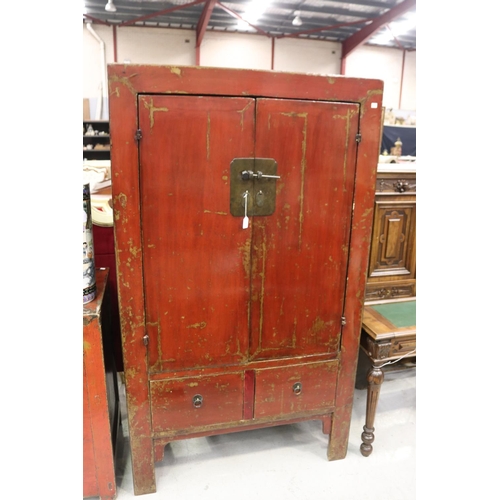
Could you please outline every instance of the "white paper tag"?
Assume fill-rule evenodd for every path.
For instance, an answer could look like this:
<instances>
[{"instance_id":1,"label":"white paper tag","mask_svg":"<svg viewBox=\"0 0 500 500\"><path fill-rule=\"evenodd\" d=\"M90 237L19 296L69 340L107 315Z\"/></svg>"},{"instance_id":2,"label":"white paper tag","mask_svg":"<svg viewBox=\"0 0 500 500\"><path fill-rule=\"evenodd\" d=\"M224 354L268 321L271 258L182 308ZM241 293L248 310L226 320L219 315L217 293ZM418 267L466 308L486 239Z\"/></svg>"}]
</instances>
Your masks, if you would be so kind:
<instances>
[{"instance_id":1,"label":"white paper tag","mask_svg":"<svg viewBox=\"0 0 500 500\"><path fill-rule=\"evenodd\" d=\"M248 216L245 216L243 219L243 226L242 224L243 229L247 229L249 225L249 220Z\"/></svg>"}]
</instances>

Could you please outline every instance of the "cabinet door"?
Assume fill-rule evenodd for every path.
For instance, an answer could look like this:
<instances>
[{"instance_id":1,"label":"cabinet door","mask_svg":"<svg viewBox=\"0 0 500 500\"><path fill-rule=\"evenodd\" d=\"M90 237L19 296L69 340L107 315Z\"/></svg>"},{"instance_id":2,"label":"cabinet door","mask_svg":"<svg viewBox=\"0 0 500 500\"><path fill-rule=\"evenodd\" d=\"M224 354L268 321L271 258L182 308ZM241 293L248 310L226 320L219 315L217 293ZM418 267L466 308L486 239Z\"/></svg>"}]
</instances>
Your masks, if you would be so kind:
<instances>
[{"instance_id":1,"label":"cabinet door","mask_svg":"<svg viewBox=\"0 0 500 500\"><path fill-rule=\"evenodd\" d=\"M339 345L344 302L355 168L358 107L352 104L270 99L146 95L139 98L139 125L143 135L140 146L141 219L143 240L146 320L149 339L149 365L152 372L196 369L201 367L243 363L249 360L337 352ZM230 165L233 158L274 158L277 162L279 179L276 183L276 209L271 215L251 217L248 229L242 227L243 218L230 215Z\"/></svg>"},{"instance_id":2,"label":"cabinet door","mask_svg":"<svg viewBox=\"0 0 500 500\"><path fill-rule=\"evenodd\" d=\"M141 222L143 235L145 298L147 329L150 340L148 349L150 370L154 372L240 362L246 358L248 347L248 303L250 294L248 278L250 231L242 230L242 219L231 216L229 208L229 170L231 161L237 157L252 157L254 153L254 125L255 103L253 99L185 96L142 96L139 100L139 126L143 135L140 145Z\"/></svg>"},{"instance_id":3,"label":"cabinet door","mask_svg":"<svg viewBox=\"0 0 500 500\"><path fill-rule=\"evenodd\" d=\"M368 277L372 279L376 278L399 279L409 279L415 277L415 236L416 204L415 197L407 197L403 199L389 199L381 197L375 201L375 207L372 244Z\"/></svg>"},{"instance_id":4,"label":"cabinet door","mask_svg":"<svg viewBox=\"0 0 500 500\"><path fill-rule=\"evenodd\" d=\"M271 217L253 217L252 262L252 279L251 354L254 359L336 352L339 346L345 292L357 146L358 106L350 104L292 100L262 99L257 101L256 136L256 156L273 158L277 161L280 178L277 182L276 211Z\"/></svg>"}]
</instances>

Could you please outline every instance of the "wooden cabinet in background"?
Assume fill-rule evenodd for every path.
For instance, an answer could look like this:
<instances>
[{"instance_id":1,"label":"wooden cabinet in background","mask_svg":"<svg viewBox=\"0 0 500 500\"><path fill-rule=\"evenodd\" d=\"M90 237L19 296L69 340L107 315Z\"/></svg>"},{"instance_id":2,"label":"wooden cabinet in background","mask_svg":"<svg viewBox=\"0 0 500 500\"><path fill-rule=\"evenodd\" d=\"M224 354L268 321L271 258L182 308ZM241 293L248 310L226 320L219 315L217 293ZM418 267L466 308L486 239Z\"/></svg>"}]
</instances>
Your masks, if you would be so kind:
<instances>
[{"instance_id":1,"label":"wooden cabinet in background","mask_svg":"<svg viewBox=\"0 0 500 500\"><path fill-rule=\"evenodd\" d=\"M365 301L392 301L416 296L416 168L410 165L389 164L378 166L372 237Z\"/></svg>"},{"instance_id":2,"label":"wooden cabinet in background","mask_svg":"<svg viewBox=\"0 0 500 500\"><path fill-rule=\"evenodd\" d=\"M119 297L132 464L135 494L155 492L155 461L162 461L165 446L174 440L220 434L315 419L322 422L324 432L329 434L327 456L330 461L346 457L371 230L381 120L382 82L377 80L196 67L129 65L108 65L113 175L113 203Z\"/></svg>"}]
</instances>

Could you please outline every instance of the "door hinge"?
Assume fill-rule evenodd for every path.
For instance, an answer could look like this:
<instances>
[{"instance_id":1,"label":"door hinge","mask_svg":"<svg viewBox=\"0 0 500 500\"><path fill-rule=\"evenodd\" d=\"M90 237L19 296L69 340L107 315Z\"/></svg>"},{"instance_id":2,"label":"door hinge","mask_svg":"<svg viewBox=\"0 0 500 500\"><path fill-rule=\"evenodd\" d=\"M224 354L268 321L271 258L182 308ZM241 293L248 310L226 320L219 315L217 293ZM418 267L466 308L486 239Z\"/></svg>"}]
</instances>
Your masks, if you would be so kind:
<instances>
[{"instance_id":1,"label":"door hinge","mask_svg":"<svg viewBox=\"0 0 500 500\"><path fill-rule=\"evenodd\" d=\"M146 334L143 338L143 342L146 347L149 343L149 336L147 335Z\"/></svg>"},{"instance_id":2,"label":"door hinge","mask_svg":"<svg viewBox=\"0 0 500 500\"><path fill-rule=\"evenodd\" d=\"M343 316L341 318L341 325L344 326L346 325L346 318L347 317Z\"/></svg>"},{"instance_id":3,"label":"door hinge","mask_svg":"<svg viewBox=\"0 0 500 500\"><path fill-rule=\"evenodd\" d=\"M357 135L356 133L355 139L357 143L360 143L361 141L361 135L359 132Z\"/></svg>"},{"instance_id":4,"label":"door hinge","mask_svg":"<svg viewBox=\"0 0 500 500\"><path fill-rule=\"evenodd\" d=\"M135 134L135 139L136 141L140 141L142 138L142 133L141 129L137 129L136 133Z\"/></svg>"}]
</instances>

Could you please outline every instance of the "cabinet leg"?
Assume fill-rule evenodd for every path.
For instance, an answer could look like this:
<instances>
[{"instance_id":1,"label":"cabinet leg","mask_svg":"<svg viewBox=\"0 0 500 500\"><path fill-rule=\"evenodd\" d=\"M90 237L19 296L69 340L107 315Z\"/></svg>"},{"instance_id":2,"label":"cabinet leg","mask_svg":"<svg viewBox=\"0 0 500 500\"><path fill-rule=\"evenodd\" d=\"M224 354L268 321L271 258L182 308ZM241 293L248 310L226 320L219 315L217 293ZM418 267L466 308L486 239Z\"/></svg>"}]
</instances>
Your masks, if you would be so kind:
<instances>
[{"instance_id":1,"label":"cabinet leg","mask_svg":"<svg viewBox=\"0 0 500 500\"><path fill-rule=\"evenodd\" d=\"M327 452L327 456L329 461L344 459L347 453L347 452L352 405L347 405L339 408L336 408L332 418L332 422Z\"/></svg>"},{"instance_id":2,"label":"cabinet leg","mask_svg":"<svg viewBox=\"0 0 500 500\"><path fill-rule=\"evenodd\" d=\"M367 457L372 453L373 449L372 444L374 440L374 423L376 410L381 386L384 379L384 374L381 368L373 366L367 376L368 385L367 394L366 419L365 424L363 427L363 432L361 436L362 442L360 449L362 455Z\"/></svg>"},{"instance_id":3,"label":"cabinet leg","mask_svg":"<svg viewBox=\"0 0 500 500\"><path fill-rule=\"evenodd\" d=\"M163 461L164 457L164 451L167 444L168 443L160 442L159 443L155 443L154 447L155 459L155 463Z\"/></svg>"},{"instance_id":4,"label":"cabinet leg","mask_svg":"<svg viewBox=\"0 0 500 500\"><path fill-rule=\"evenodd\" d=\"M132 436L130 440L134 489L134 494L137 495L147 494L156 492L156 484L154 459L153 440L149 438L140 438L132 439Z\"/></svg>"}]
</instances>

